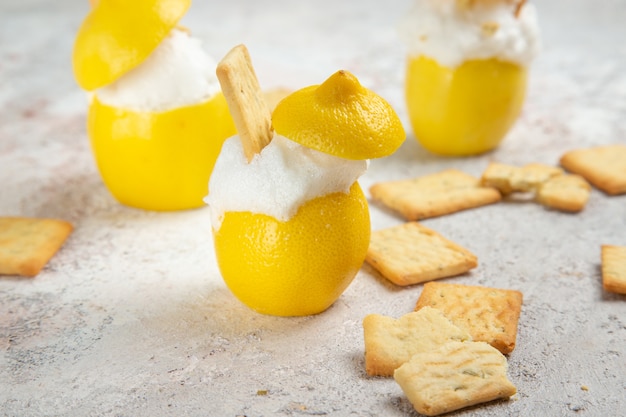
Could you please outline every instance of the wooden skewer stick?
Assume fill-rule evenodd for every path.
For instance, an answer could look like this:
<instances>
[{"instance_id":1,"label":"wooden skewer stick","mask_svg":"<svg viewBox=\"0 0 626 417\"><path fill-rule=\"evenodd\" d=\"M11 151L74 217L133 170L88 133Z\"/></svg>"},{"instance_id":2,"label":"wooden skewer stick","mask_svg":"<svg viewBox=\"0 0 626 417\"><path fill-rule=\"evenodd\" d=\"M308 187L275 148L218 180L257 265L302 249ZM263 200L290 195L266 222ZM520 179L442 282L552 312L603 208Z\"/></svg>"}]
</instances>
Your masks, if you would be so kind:
<instances>
[{"instance_id":1,"label":"wooden skewer stick","mask_svg":"<svg viewBox=\"0 0 626 417\"><path fill-rule=\"evenodd\" d=\"M247 48L243 45L238 45L229 51L219 63L217 67L216 73L239 135L241 139L246 157L249 163L272 139L273 135L273 129L271 121L271 112L265 100L257 79Z\"/></svg>"}]
</instances>

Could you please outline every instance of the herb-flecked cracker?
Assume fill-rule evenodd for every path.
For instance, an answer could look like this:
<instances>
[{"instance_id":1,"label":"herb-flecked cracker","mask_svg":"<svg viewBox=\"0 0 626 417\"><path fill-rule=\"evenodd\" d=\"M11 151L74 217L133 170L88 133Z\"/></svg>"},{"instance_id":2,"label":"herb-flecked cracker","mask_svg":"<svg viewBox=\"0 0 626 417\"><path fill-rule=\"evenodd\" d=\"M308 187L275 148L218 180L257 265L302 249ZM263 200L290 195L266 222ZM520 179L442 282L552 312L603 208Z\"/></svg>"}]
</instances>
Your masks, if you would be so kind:
<instances>
[{"instance_id":1,"label":"herb-flecked cracker","mask_svg":"<svg viewBox=\"0 0 626 417\"><path fill-rule=\"evenodd\" d=\"M553 177L540 185L536 195L537 201L547 207L569 212L578 212L582 210L589 200L591 188L588 182L581 176L574 174L566 174Z\"/></svg>"},{"instance_id":2,"label":"herb-flecked cracker","mask_svg":"<svg viewBox=\"0 0 626 417\"><path fill-rule=\"evenodd\" d=\"M507 377L508 364L506 358L496 349L484 342L471 342L450 341L429 352L414 355L411 360L394 371L394 378L418 413L430 416L434 416L492 400L509 398L516 393L516 388Z\"/></svg>"},{"instance_id":3,"label":"herb-flecked cracker","mask_svg":"<svg viewBox=\"0 0 626 417\"><path fill-rule=\"evenodd\" d=\"M580 175L596 187L610 195L626 194L626 145L618 144L613 145L609 145L569 151L562 156L559 163L566 169L571 172Z\"/></svg>"},{"instance_id":4,"label":"herb-flecked cracker","mask_svg":"<svg viewBox=\"0 0 626 417\"><path fill-rule=\"evenodd\" d=\"M32 277L36 276L63 244L73 229L71 224L63 220L19 217L0 217L0 274Z\"/></svg>"},{"instance_id":5,"label":"herb-flecked cracker","mask_svg":"<svg viewBox=\"0 0 626 417\"><path fill-rule=\"evenodd\" d=\"M607 291L623 294L626 294L626 247L622 246L608 245L602 245L601 250L601 264L603 288Z\"/></svg>"},{"instance_id":6,"label":"herb-flecked cracker","mask_svg":"<svg viewBox=\"0 0 626 417\"><path fill-rule=\"evenodd\" d=\"M457 284L432 282L424 285L422 292L416 304L415 311L427 306L439 309L457 326L471 334L474 341L485 341L506 355L512 352L516 346L517 328L523 299L523 295L520 291Z\"/></svg>"},{"instance_id":7,"label":"herb-flecked cracker","mask_svg":"<svg viewBox=\"0 0 626 417\"><path fill-rule=\"evenodd\" d=\"M563 174L563 169L556 167L538 163L533 163L518 167L495 162L491 162L481 176L481 183L486 186L490 186L496 188L504 194L509 194L513 192L531 192L535 191L544 183L552 178Z\"/></svg>"},{"instance_id":8,"label":"herb-flecked cracker","mask_svg":"<svg viewBox=\"0 0 626 417\"><path fill-rule=\"evenodd\" d=\"M462 274L477 266L477 257L468 250L442 236L438 233L416 222L409 222L400 225L372 232L369 246L366 257L366 261L388 279L397 285L404 286L420 283L437 279Z\"/></svg>"},{"instance_id":9,"label":"herb-flecked cracker","mask_svg":"<svg viewBox=\"0 0 626 417\"><path fill-rule=\"evenodd\" d=\"M370 187L370 193L373 199L404 216L408 220L419 220L449 214L498 202L502 199L500 192L494 188L481 185L479 179L456 169L450 169L416 178L377 183Z\"/></svg>"},{"instance_id":10,"label":"herb-flecked cracker","mask_svg":"<svg viewBox=\"0 0 626 417\"><path fill-rule=\"evenodd\" d=\"M395 369L411 359L413 355L433 350L443 343L453 340L461 341L470 340L471 336L465 331L452 324L441 311L433 308L426 307L416 312L408 313L397 319L377 314L368 314L363 321L365 352L365 367L368 375L377 376L392 376Z\"/></svg>"}]
</instances>

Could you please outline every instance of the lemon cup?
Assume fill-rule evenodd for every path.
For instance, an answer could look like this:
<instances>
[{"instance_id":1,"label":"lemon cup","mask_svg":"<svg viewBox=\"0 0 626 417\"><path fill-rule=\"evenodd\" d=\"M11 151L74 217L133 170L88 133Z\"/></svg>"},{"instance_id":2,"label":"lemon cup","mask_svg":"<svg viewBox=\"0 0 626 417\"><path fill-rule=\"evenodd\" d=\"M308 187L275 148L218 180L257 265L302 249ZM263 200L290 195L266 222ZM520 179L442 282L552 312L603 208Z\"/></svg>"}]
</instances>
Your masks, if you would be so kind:
<instances>
[{"instance_id":1,"label":"lemon cup","mask_svg":"<svg viewBox=\"0 0 626 417\"><path fill-rule=\"evenodd\" d=\"M456 0L414 0L414 7L404 20L401 30L409 48L406 70L405 92L408 114L415 137L428 150L437 154L451 156L470 156L490 151L499 145L520 115L526 94L529 65L539 50L539 35L534 6L521 0L460 1Z\"/></svg>"},{"instance_id":2,"label":"lemon cup","mask_svg":"<svg viewBox=\"0 0 626 417\"><path fill-rule=\"evenodd\" d=\"M178 210L199 207L204 204L202 200L207 191L207 183L224 140L236 132L224 97L221 92L202 103L159 112L137 111L114 107L100 102L97 96L92 98L88 115L88 131L94 156L103 181L115 198L124 205L151 210Z\"/></svg>"},{"instance_id":3,"label":"lemon cup","mask_svg":"<svg viewBox=\"0 0 626 417\"><path fill-rule=\"evenodd\" d=\"M320 313L332 305L353 280L364 260L368 248L371 228L367 201L357 181L368 167L367 158L392 154L404 139L404 132L397 116L386 102L361 86L352 74L341 71L319 85L296 91L279 102L273 113L272 120L276 135L248 164L239 136L225 141L210 181L207 203L210 207L216 256L223 279L235 296L249 307L261 313L282 316L300 316Z\"/></svg>"},{"instance_id":4,"label":"lemon cup","mask_svg":"<svg viewBox=\"0 0 626 417\"><path fill-rule=\"evenodd\" d=\"M359 184L355 182L348 193L337 192L313 199L303 204L292 218L286 221L280 221L269 215L247 212L229 212L225 214L221 227L215 231L214 238L217 262L226 284L238 299L260 313L281 316L298 316L316 314L326 310L339 297L352 281L362 264L369 244L370 224L367 202Z\"/></svg>"},{"instance_id":5,"label":"lemon cup","mask_svg":"<svg viewBox=\"0 0 626 417\"><path fill-rule=\"evenodd\" d=\"M91 92L88 116L88 131L95 159L105 185L119 202L133 207L151 210L176 210L200 207L211 171L224 140L237 132L215 74L215 63L203 50L198 40L191 37L187 31L175 27L189 6L190 0L141 0L130 2L103 0L95 3L78 32L73 51L73 66L76 79L80 86Z\"/></svg>"},{"instance_id":6,"label":"lemon cup","mask_svg":"<svg viewBox=\"0 0 626 417\"><path fill-rule=\"evenodd\" d=\"M421 56L409 59L406 75L406 93L407 107L412 128L416 137L427 150L440 155L461 156L479 154L493 149L497 147L518 118L523 106L527 85L527 68L497 59L475 60L466 61L456 68L442 66L432 59Z\"/></svg>"}]
</instances>

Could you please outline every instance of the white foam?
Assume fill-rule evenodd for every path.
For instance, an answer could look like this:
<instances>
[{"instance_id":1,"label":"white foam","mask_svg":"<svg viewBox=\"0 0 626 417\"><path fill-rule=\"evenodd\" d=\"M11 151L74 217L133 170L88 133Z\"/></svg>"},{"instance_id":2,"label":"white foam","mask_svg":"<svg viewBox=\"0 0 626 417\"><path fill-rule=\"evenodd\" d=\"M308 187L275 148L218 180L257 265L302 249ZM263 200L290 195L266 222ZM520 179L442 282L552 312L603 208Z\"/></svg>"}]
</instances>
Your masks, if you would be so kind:
<instances>
[{"instance_id":1,"label":"white foam","mask_svg":"<svg viewBox=\"0 0 626 417\"><path fill-rule=\"evenodd\" d=\"M203 49L200 40L192 37L183 31L174 29L142 64L125 74L113 83L97 90L96 95L104 103L112 106L140 111L161 111L199 103L207 100L221 90L219 82L215 73L216 63Z\"/></svg>"},{"instance_id":2,"label":"white foam","mask_svg":"<svg viewBox=\"0 0 626 417\"><path fill-rule=\"evenodd\" d=\"M528 66L540 50L540 35L535 6L528 3L523 5L518 16L514 16L516 5L505 2L492 2L473 6L465 9L457 7L457 0L414 0L413 6L401 22L399 28L401 36L407 44L411 56L423 55L434 59L443 66L454 68L467 60L495 58L523 65ZM490 35L482 25L491 25L497 23L497 30Z\"/></svg>"},{"instance_id":3,"label":"white foam","mask_svg":"<svg viewBox=\"0 0 626 417\"><path fill-rule=\"evenodd\" d=\"M225 212L249 212L265 214L285 222L294 215L302 204L314 198L336 192L348 193L352 184L367 170L368 161L353 161L326 154L300 145L280 135L275 135L271 142L250 163L246 161L239 136L233 136L224 143L209 182L209 195L204 199L210 209L213 228L218 230Z\"/></svg>"}]
</instances>

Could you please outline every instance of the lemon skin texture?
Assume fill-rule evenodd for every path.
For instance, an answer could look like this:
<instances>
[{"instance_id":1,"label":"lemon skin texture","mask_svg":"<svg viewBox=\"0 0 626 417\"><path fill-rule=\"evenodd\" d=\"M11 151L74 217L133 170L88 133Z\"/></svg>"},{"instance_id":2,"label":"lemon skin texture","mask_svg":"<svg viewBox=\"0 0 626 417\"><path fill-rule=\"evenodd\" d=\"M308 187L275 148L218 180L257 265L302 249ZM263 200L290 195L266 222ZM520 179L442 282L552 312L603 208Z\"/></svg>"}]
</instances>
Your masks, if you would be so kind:
<instances>
[{"instance_id":1,"label":"lemon skin texture","mask_svg":"<svg viewBox=\"0 0 626 417\"><path fill-rule=\"evenodd\" d=\"M81 88L91 91L112 83L124 74L144 61L177 24L189 7L192 0L99 0L91 3L92 9L82 23L78 31L73 48L72 59L73 70L77 82Z\"/></svg>"},{"instance_id":2,"label":"lemon skin texture","mask_svg":"<svg viewBox=\"0 0 626 417\"><path fill-rule=\"evenodd\" d=\"M289 95L279 102L272 114L272 123L276 132L304 146L329 154L351 160L359 160L384 157L396 151L406 138L405 131L399 118L390 104L377 94L361 85L356 77L346 70L340 70L329 77L324 83L303 88Z\"/></svg>"},{"instance_id":3,"label":"lemon skin texture","mask_svg":"<svg viewBox=\"0 0 626 417\"><path fill-rule=\"evenodd\" d=\"M237 298L246 305L260 313L278 316L300 316L320 313L333 304L352 281L364 261L370 238L370 222L367 201L359 185L355 182L348 193L339 192L316 198L303 204L295 215L287 221L280 221L270 216L248 212L227 212L219 229L213 231L217 261L225 283Z\"/></svg>"},{"instance_id":4,"label":"lemon skin texture","mask_svg":"<svg viewBox=\"0 0 626 417\"><path fill-rule=\"evenodd\" d=\"M516 64L493 59L467 61L455 68L450 68L439 65L435 60L421 56L408 59L406 79L406 98L409 117L415 136L424 148L436 154L450 156L467 156L480 154L492 150L499 145L519 116L525 98L527 83L527 68Z\"/></svg>"},{"instance_id":5,"label":"lemon skin texture","mask_svg":"<svg viewBox=\"0 0 626 417\"><path fill-rule=\"evenodd\" d=\"M88 129L92 150L103 181L115 198L123 204L142 209L162 211L188 209L204 206L203 198L208 192L207 183L224 140L237 133L222 92L205 102L162 112L143 112L117 108L104 104L94 97L90 105L88 115Z\"/></svg>"}]
</instances>

